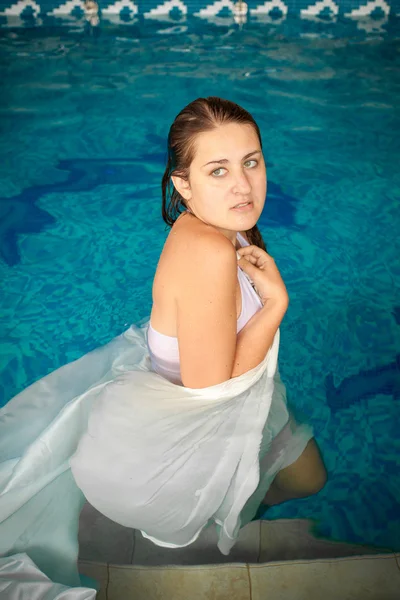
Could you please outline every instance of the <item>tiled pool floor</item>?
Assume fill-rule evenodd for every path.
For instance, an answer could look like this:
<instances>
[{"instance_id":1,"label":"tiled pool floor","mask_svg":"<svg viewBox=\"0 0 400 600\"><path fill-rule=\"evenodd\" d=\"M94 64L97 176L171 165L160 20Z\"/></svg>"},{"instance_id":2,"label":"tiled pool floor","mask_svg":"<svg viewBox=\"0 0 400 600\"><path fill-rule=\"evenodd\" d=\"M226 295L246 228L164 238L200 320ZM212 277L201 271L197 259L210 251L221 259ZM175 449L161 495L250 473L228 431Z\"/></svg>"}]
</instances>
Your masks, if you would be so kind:
<instances>
[{"instance_id":1,"label":"tiled pool floor","mask_svg":"<svg viewBox=\"0 0 400 600\"><path fill-rule=\"evenodd\" d=\"M238 542L227 558L217 550L215 530L211 528L203 532L195 543L186 548L170 549L157 546L142 536L140 532L115 524L87 504L82 511L80 523L80 571L96 579L101 583L98 600L187 600L207 599L214 600L315 600L398 600L400 596L400 557L386 549L340 543L315 538L310 531L312 521L298 520L255 521L243 528Z\"/></svg>"}]
</instances>

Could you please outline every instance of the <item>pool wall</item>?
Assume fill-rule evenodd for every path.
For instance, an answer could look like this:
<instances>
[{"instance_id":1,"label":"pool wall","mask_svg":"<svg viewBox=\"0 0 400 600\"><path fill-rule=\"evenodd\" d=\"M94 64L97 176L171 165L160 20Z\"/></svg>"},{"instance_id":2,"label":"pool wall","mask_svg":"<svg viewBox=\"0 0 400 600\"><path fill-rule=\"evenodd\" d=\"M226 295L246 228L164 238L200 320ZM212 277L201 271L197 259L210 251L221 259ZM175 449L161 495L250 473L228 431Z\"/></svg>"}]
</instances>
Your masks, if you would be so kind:
<instances>
[{"instance_id":1,"label":"pool wall","mask_svg":"<svg viewBox=\"0 0 400 600\"><path fill-rule=\"evenodd\" d=\"M248 10L250 17L264 20L284 18L289 15L297 15L304 19L327 18L334 19L340 17L355 19L369 17L378 19L391 16L400 16L400 0L247 0ZM165 17L177 22L190 15L206 19L228 15L234 10L235 0L97 0L103 19L109 17L113 20L118 19L127 24L141 18L148 19L159 19ZM27 24L34 19L51 18L80 17L86 13L85 2L81 0L0 0L0 24L7 25L7 18L18 18Z\"/></svg>"}]
</instances>

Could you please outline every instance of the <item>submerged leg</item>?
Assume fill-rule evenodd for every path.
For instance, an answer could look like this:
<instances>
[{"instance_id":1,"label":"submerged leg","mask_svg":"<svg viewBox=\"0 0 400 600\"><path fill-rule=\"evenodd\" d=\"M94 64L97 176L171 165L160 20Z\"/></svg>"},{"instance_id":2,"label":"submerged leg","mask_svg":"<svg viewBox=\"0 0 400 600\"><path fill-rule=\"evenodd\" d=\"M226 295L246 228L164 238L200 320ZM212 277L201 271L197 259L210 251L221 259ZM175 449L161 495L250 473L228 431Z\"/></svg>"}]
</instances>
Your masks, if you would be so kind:
<instances>
[{"instance_id":1,"label":"submerged leg","mask_svg":"<svg viewBox=\"0 0 400 600\"><path fill-rule=\"evenodd\" d=\"M305 449L298 459L292 464L278 472L265 497L262 503L271 506L293 499L306 497L318 493L324 486L327 480L327 475L325 467L322 460L320 452L314 438L308 442Z\"/></svg>"}]
</instances>

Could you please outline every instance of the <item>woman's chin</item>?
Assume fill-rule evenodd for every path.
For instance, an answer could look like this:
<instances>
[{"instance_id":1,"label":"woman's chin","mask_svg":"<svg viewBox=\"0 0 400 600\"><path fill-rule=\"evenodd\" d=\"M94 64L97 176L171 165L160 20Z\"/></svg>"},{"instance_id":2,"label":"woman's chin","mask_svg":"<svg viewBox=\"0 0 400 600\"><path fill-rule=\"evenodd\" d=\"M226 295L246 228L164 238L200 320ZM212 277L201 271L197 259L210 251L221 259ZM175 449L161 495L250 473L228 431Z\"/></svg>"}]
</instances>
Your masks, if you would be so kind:
<instances>
[{"instance_id":1,"label":"woman's chin","mask_svg":"<svg viewBox=\"0 0 400 600\"><path fill-rule=\"evenodd\" d=\"M248 230L255 226L259 218L262 211L251 202L251 206L242 207L236 208L231 209L231 220L232 216L237 224L238 222L238 230Z\"/></svg>"}]
</instances>

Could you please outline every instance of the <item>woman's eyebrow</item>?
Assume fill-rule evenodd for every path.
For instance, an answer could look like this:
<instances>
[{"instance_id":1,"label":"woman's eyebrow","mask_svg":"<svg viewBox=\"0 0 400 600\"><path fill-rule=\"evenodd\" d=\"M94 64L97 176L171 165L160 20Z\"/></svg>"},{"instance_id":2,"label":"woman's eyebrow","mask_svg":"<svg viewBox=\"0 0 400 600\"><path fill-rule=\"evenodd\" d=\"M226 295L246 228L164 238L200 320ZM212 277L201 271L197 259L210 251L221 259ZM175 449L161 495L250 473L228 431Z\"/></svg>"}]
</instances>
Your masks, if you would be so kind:
<instances>
[{"instance_id":1,"label":"woman's eyebrow","mask_svg":"<svg viewBox=\"0 0 400 600\"><path fill-rule=\"evenodd\" d=\"M225 164L229 162L228 159L217 159L219 160L214 160L209 162L204 165L203 166L202 168L208 165L216 163L219 164ZM242 160L246 160L247 159L253 155L259 153L257 154L261 154L261 151L259 150L255 150L245 155Z\"/></svg>"}]
</instances>

